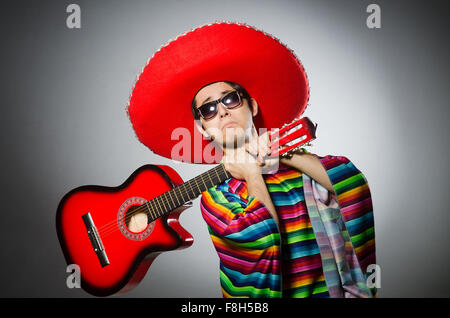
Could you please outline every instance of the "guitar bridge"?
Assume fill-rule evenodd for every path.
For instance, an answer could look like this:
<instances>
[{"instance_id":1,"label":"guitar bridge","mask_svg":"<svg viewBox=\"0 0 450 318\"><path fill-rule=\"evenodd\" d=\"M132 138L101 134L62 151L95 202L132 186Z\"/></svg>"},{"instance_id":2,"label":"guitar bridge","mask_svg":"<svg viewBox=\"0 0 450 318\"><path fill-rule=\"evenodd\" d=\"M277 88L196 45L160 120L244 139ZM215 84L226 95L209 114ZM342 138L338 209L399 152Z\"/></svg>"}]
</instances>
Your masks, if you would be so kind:
<instances>
[{"instance_id":1,"label":"guitar bridge","mask_svg":"<svg viewBox=\"0 0 450 318\"><path fill-rule=\"evenodd\" d=\"M86 227L87 233L94 251L96 254L102 267L104 267L110 264L104 248L101 239L95 226L92 218L90 214L91 213L87 213L83 215L82 214L82 218Z\"/></svg>"}]
</instances>

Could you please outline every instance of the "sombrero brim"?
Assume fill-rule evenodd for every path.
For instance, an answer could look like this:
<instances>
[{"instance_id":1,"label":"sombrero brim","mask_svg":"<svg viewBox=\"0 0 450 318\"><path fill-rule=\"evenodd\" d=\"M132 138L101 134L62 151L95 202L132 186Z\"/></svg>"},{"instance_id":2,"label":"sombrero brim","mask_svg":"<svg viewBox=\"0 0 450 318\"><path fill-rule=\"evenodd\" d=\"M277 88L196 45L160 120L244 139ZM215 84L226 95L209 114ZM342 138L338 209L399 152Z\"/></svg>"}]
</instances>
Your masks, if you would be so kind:
<instances>
[{"instance_id":1,"label":"sombrero brim","mask_svg":"<svg viewBox=\"0 0 450 318\"><path fill-rule=\"evenodd\" d=\"M254 119L256 128L278 128L304 113L309 97L309 89L307 77L302 65L293 52L276 38L260 30L241 23L217 22L208 24L185 33L160 48L147 63L134 85L127 109L128 114L136 134L140 141L156 154L176 160L194 163L213 163L203 155L203 151L210 141L202 139L194 124L191 108L192 99L200 88L210 83L218 81L231 81L243 86L258 103L260 112ZM191 140L181 140L187 137Z\"/></svg>"}]
</instances>

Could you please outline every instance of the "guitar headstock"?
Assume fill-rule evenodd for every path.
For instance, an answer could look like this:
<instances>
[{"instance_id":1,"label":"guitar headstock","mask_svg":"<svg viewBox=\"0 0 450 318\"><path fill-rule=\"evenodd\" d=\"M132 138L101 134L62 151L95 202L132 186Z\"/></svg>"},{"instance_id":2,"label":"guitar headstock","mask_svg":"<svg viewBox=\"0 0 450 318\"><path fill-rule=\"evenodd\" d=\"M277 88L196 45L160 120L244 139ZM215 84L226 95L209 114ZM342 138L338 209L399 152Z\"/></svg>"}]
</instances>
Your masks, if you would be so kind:
<instances>
[{"instance_id":1,"label":"guitar headstock","mask_svg":"<svg viewBox=\"0 0 450 318\"><path fill-rule=\"evenodd\" d=\"M272 153L270 157L274 157L278 156L283 157L288 157L295 151L303 145L307 144L316 138L315 131L316 133L317 124L314 125L308 117L294 119L291 123L285 125L279 129L273 131L270 135Z\"/></svg>"}]
</instances>

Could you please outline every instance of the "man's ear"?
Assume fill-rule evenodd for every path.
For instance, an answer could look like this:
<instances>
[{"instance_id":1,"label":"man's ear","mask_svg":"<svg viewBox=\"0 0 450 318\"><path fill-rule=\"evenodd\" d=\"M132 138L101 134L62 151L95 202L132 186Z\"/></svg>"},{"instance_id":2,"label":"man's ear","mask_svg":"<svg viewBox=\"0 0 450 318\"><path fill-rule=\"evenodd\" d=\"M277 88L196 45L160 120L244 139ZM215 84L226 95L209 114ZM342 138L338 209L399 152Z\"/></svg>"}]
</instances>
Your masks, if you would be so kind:
<instances>
[{"instance_id":1,"label":"man's ear","mask_svg":"<svg viewBox=\"0 0 450 318\"><path fill-rule=\"evenodd\" d=\"M252 117L255 117L258 113L258 105L257 101L253 98L250 98L250 104L252 112Z\"/></svg>"}]
</instances>

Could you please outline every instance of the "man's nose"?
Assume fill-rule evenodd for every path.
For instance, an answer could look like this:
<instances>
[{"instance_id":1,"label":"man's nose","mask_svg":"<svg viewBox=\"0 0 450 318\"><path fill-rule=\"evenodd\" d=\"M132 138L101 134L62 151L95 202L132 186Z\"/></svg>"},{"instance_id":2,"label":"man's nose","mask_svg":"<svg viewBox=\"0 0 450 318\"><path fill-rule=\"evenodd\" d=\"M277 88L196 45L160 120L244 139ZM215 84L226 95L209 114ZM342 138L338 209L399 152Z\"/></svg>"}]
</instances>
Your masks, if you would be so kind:
<instances>
[{"instance_id":1,"label":"man's nose","mask_svg":"<svg viewBox=\"0 0 450 318\"><path fill-rule=\"evenodd\" d=\"M222 103L218 103L218 113L220 117L224 117L229 115L229 110L222 105Z\"/></svg>"}]
</instances>

